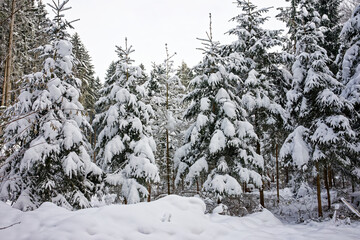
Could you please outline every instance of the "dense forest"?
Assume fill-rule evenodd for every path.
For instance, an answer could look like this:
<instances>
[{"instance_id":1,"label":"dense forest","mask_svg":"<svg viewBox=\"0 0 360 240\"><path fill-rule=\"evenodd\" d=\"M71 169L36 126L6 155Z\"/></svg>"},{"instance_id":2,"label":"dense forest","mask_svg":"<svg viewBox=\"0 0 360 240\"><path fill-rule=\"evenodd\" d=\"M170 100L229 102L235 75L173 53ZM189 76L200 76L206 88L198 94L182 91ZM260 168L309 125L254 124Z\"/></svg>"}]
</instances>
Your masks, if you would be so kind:
<instances>
[{"instance_id":1,"label":"dense forest","mask_svg":"<svg viewBox=\"0 0 360 240\"><path fill-rule=\"evenodd\" d=\"M333 214L332 205L343 197L360 202L359 186L360 180L360 1L320 0L287 0L288 7L278 9L277 18L286 23L286 30L271 30L263 28L269 8L259 8L247 0L235 0L240 15L228 17L237 25L226 33L237 38L231 44L223 44L213 39L211 13L206 36L198 39L204 56L196 66L189 66L184 62L179 66L174 65L173 52L167 48L163 63L153 65L148 72L143 65L135 65L132 56L135 48L126 39L116 47L117 59L103 59L110 62L105 79L98 79L90 55L78 34L68 34L74 22L64 19L64 12L69 10L69 0L53 1L48 7L39 0L2 0L0 4L0 90L1 94L0 125L0 199L23 211L34 210L47 201L68 209L80 209L109 204L130 204L158 199L166 195L198 196L204 200L210 213L219 203L229 215L242 216L265 207L278 215L295 217L298 222L308 218L324 218ZM47 9L54 11L54 19L49 18Z\"/></svg>"}]
</instances>

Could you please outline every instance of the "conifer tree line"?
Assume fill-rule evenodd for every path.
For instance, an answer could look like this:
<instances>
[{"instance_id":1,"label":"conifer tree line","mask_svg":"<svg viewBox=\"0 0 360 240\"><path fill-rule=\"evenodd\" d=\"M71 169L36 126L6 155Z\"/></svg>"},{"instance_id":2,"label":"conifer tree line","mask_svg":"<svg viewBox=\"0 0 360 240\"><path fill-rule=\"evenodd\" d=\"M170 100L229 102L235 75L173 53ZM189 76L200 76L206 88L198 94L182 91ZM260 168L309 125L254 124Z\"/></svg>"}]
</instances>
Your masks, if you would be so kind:
<instances>
[{"instance_id":1,"label":"conifer tree line","mask_svg":"<svg viewBox=\"0 0 360 240\"><path fill-rule=\"evenodd\" d=\"M287 24L287 30L270 30L264 28L269 8L259 8L247 0L236 0L239 14L229 19L237 25L226 33L235 36L236 40L229 44L221 44L212 34L212 18L205 38L199 38L203 59L195 66L191 68L184 62L177 68L172 60L177 57L169 45L164 47L163 62L153 63L149 74L142 64L136 65L132 55L134 48L127 39L116 47L117 58L109 65L103 85L95 74L91 57L78 34L69 35L73 22L63 19L70 0L54 1L48 5L55 14L54 19L49 19L43 3L39 0L3 0L0 6L1 116L0 121L0 199L22 210L33 210L48 201L69 209L90 208L95 197L105 202L129 204L156 199L164 194L199 194L220 203L228 198L242 198L247 190L253 186L259 191L259 203L266 208L266 197L264 192L275 186L278 200L280 187L291 187L296 191L301 188L314 188L317 194L319 218L323 215L322 189L327 193L327 208L331 207L330 189L349 183L354 191L360 179L359 143L360 117L360 79L359 75L360 51L360 5L355 5L345 22L346 11L341 11L342 2L338 0L288 0L288 7L278 9L277 18Z\"/></svg>"}]
</instances>

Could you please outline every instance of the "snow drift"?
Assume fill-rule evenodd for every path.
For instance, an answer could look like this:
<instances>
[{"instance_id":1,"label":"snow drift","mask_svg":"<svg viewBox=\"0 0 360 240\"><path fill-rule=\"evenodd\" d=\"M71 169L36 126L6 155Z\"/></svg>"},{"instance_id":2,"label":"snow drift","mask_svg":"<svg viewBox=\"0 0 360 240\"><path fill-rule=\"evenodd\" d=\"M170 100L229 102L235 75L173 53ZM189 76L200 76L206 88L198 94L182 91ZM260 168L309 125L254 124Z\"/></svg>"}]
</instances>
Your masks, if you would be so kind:
<instances>
[{"instance_id":1,"label":"snow drift","mask_svg":"<svg viewBox=\"0 0 360 240\"><path fill-rule=\"evenodd\" d=\"M305 225L284 225L276 217L266 210L242 218L225 216L217 214L204 214L205 205L202 200L194 197L188 198L172 195L150 203L142 203L131 205L113 205L96 208L73 211L69 211L50 203L44 203L36 210L29 212L21 212L0 201L0 239L13 240L33 239L40 240L65 240L69 239L104 240L132 239L136 240L147 239L153 240L172 239L176 240L193 239L219 239L223 240L230 239L324 239L358 239L360 232L359 224L353 224L349 226L335 226L329 222L321 223L312 223ZM4 228L13 224L13 226Z\"/></svg>"}]
</instances>

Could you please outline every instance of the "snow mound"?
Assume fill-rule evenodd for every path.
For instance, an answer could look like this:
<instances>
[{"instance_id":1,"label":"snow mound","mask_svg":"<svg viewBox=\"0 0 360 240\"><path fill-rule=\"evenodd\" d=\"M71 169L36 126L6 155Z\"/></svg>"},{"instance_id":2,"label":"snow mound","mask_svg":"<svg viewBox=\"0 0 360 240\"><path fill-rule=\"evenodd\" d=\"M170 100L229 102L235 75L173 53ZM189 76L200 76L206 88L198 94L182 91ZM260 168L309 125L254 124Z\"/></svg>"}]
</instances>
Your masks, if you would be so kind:
<instances>
[{"instance_id":1,"label":"snow mound","mask_svg":"<svg viewBox=\"0 0 360 240\"><path fill-rule=\"evenodd\" d=\"M0 201L0 215L5 217L0 218L0 239L15 240L29 239L46 240L60 240L75 239L100 240L131 239L136 240L147 239L151 240L172 239L176 240L189 239L265 239L333 239L341 236L341 239L356 239L360 233L359 225L337 227L329 223L324 223L304 225L284 225L272 214L267 210L241 218L220 215L216 213L212 214L205 214L205 205L203 201L196 197L188 198L172 195L153 202L128 205L113 205L70 212L51 203L44 203L39 209L29 212L21 212Z\"/></svg>"}]
</instances>

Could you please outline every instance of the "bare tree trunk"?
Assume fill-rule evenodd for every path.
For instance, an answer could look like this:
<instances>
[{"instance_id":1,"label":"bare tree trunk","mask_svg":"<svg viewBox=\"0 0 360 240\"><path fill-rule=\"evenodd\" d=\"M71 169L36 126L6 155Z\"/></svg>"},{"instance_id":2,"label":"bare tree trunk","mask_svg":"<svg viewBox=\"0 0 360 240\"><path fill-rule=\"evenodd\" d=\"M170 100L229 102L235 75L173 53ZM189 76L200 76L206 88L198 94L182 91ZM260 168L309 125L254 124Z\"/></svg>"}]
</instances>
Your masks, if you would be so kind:
<instances>
[{"instance_id":1,"label":"bare tree trunk","mask_svg":"<svg viewBox=\"0 0 360 240\"><path fill-rule=\"evenodd\" d=\"M172 194L171 193L170 186L170 177L171 173L170 168L170 157L169 140L169 132L167 128L166 129L166 159L167 175L167 179L168 195ZM169 92L168 83L166 83L166 110L167 114L169 113L167 112L169 107L169 101L168 96L169 98Z\"/></svg>"},{"instance_id":2,"label":"bare tree trunk","mask_svg":"<svg viewBox=\"0 0 360 240\"><path fill-rule=\"evenodd\" d=\"M148 183L148 196L147 201L150 202L151 202L151 192L152 188L151 187L151 183Z\"/></svg>"},{"instance_id":3,"label":"bare tree trunk","mask_svg":"<svg viewBox=\"0 0 360 240\"><path fill-rule=\"evenodd\" d=\"M276 179L277 195L277 200L278 204L280 202L279 187L279 168L278 153L278 144L276 144Z\"/></svg>"},{"instance_id":4,"label":"bare tree trunk","mask_svg":"<svg viewBox=\"0 0 360 240\"><path fill-rule=\"evenodd\" d=\"M169 132L167 126L166 129L166 161L167 175L167 179L168 195L172 194L171 193L170 187L171 187L170 179L171 177L170 160L169 137ZM168 51L167 44L165 44L166 54L167 55L166 62L166 113L168 116L169 104L169 86L168 82L169 76L169 67L168 62L170 58Z\"/></svg>"},{"instance_id":5,"label":"bare tree trunk","mask_svg":"<svg viewBox=\"0 0 360 240\"><path fill-rule=\"evenodd\" d=\"M170 158L169 154L170 156L169 143L169 136L168 129L166 129L166 160L167 176L167 181L168 195L172 194L171 193L170 187L171 189L170 178L171 173L170 170Z\"/></svg>"},{"instance_id":6,"label":"bare tree trunk","mask_svg":"<svg viewBox=\"0 0 360 240\"><path fill-rule=\"evenodd\" d=\"M92 130L94 131L93 136L93 150L94 148L93 155L93 162L96 163L96 153L95 149L97 138L96 129Z\"/></svg>"},{"instance_id":7,"label":"bare tree trunk","mask_svg":"<svg viewBox=\"0 0 360 240\"><path fill-rule=\"evenodd\" d=\"M197 177L196 182L196 186L197 192L199 195L200 191L199 182L199 177Z\"/></svg>"},{"instance_id":8,"label":"bare tree trunk","mask_svg":"<svg viewBox=\"0 0 360 240\"><path fill-rule=\"evenodd\" d=\"M264 190L262 187L260 190L259 188L260 196L260 201L261 207L262 205L265 209L264 196Z\"/></svg>"},{"instance_id":9,"label":"bare tree trunk","mask_svg":"<svg viewBox=\"0 0 360 240\"><path fill-rule=\"evenodd\" d=\"M262 185L259 189L260 197L260 203L265 209L264 193L264 181L262 181ZM260 147L260 143L258 140L257 145L257 152L256 150L257 154L259 154L260 156L261 152Z\"/></svg>"},{"instance_id":10,"label":"bare tree trunk","mask_svg":"<svg viewBox=\"0 0 360 240\"><path fill-rule=\"evenodd\" d=\"M327 193L328 207L329 211L331 207L331 198L329 189L328 178L328 169L326 165L324 168L324 182Z\"/></svg>"},{"instance_id":11,"label":"bare tree trunk","mask_svg":"<svg viewBox=\"0 0 360 240\"><path fill-rule=\"evenodd\" d=\"M289 166L285 167L285 183L288 184L289 182L289 167L287 167Z\"/></svg>"},{"instance_id":12,"label":"bare tree trunk","mask_svg":"<svg viewBox=\"0 0 360 240\"><path fill-rule=\"evenodd\" d=\"M175 178L175 168L173 163L172 165L172 186L173 192L174 194L176 189Z\"/></svg>"},{"instance_id":13,"label":"bare tree trunk","mask_svg":"<svg viewBox=\"0 0 360 240\"><path fill-rule=\"evenodd\" d=\"M332 171L331 166L328 166L327 170L328 174L328 178L329 188L332 188L333 186L332 175Z\"/></svg>"},{"instance_id":14,"label":"bare tree trunk","mask_svg":"<svg viewBox=\"0 0 360 240\"><path fill-rule=\"evenodd\" d=\"M316 165L317 175L316 179L317 185L317 192L318 208L318 215L319 217L323 217L322 207L321 198L321 190L320 173L319 164L317 161Z\"/></svg>"},{"instance_id":15,"label":"bare tree trunk","mask_svg":"<svg viewBox=\"0 0 360 240\"><path fill-rule=\"evenodd\" d=\"M12 0L11 13L11 17L9 33L8 52L5 64L5 70L3 86L2 99L2 106L7 106L10 104L11 100L11 85L12 65L12 57L13 39L13 35L15 16L15 8L16 0Z\"/></svg>"}]
</instances>

